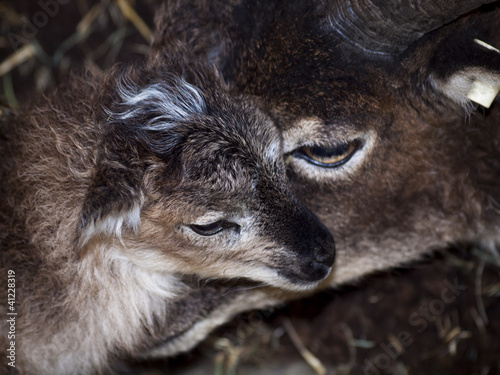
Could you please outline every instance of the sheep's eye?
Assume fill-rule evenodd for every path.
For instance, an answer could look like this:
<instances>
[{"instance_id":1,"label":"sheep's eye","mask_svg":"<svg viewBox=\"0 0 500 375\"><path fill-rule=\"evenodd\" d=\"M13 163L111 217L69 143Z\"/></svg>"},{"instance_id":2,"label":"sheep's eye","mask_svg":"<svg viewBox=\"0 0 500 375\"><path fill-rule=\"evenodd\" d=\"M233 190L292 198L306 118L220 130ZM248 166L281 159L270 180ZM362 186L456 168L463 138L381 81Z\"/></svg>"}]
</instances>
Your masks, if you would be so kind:
<instances>
[{"instance_id":1,"label":"sheep's eye","mask_svg":"<svg viewBox=\"0 0 500 375\"><path fill-rule=\"evenodd\" d=\"M190 228L196 233L203 236L211 236L216 234L222 231L225 227L225 223L222 221L216 221L218 222L211 223L204 225L198 225L194 224L190 225Z\"/></svg>"},{"instance_id":2,"label":"sheep's eye","mask_svg":"<svg viewBox=\"0 0 500 375\"><path fill-rule=\"evenodd\" d=\"M332 147L309 146L305 146L298 149L293 153L293 156L299 158L303 159L310 163L323 168L336 168L348 162L355 153L360 149L362 144L360 140L356 140L349 142L341 143Z\"/></svg>"}]
</instances>

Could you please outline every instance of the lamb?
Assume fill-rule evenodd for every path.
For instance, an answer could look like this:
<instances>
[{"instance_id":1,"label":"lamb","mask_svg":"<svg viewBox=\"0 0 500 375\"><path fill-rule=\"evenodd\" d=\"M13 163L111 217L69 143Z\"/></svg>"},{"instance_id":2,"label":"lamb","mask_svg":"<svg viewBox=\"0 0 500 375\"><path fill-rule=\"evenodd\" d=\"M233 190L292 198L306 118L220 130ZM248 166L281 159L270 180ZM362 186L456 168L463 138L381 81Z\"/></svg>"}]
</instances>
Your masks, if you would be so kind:
<instances>
[{"instance_id":1,"label":"lamb","mask_svg":"<svg viewBox=\"0 0 500 375\"><path fill-rule=\"evenodd\" d=\"M4 370L24 374L75 374L108 373L121 358L132 358L148 351L167 336L191 327L191 319L202 319L209 299L212 307L222 299L215 293L209 298L212 289L219 293L224 287L224 298L234 294L233 279L249 287L271 285L285 291L310 290L329 275L334 261L335 247L333 237L320 221L293 196L286 177L280 134L268 116L246 97L231 96L215 70L192 58L181 45L171 49L168 59L141 66L117 66L105 73L86 72L10 116L2 123L0 148L1 172L0 271L9 281L9 305L1 304L0 313L15 323L2 320L0 346L10 349L11 356ZM270 302L258 291L254 306L261 307ZM197 311L185 307L196 304L197 298L205 301Z\"/></svg>"}]
</instances>

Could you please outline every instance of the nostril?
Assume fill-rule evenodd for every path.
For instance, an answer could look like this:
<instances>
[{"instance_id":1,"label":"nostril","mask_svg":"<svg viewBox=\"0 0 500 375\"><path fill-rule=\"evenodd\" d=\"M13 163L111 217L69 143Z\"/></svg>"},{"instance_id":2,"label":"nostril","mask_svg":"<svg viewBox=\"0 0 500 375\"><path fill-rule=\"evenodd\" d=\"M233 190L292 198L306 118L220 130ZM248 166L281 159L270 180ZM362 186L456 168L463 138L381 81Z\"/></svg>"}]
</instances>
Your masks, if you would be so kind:
<instances>
[{"instance_id":1,"label":"nostril","mask_svg":"<svg viewBox=\"0 0 500 375\"><path fill-rule=\"evenodd\" d=\"M330 236L325 239L320 237L316 238L316 245L314 249L314 256L317 262L332 265L335 257L335 243L332 236Z\"/></svg>"},{"instance_id":2,"label":"nostril","mask_svg":"<svg viewBox=\"0 0 500 375\"><path fill-rule=\"evenodd\" d=\"M314 257L316 262L324 265L331 266L333 265L335 257L334 253L318 252L316 252Z\"/></svg>"},{"instance_id":3,"label":"nostril","mask_svg":"<svg viewBox=\"0 0 500 375\"><path fill-rule=\"evenodd\" d=\"M332 256L330 254L319 252L316 251L315 256L315 260L320 263L324 263L328 261Z\"/></svg>"}]
</instances>

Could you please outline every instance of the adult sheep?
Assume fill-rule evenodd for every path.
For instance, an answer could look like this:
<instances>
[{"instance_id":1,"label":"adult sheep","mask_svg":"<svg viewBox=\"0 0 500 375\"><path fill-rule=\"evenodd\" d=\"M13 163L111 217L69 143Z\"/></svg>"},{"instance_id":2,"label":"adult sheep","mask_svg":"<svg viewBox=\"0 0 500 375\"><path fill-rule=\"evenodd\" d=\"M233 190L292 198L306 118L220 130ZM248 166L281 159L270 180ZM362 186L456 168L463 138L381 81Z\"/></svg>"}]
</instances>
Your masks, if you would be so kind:
<instances>
[{"instance_id":1,"label":"adult sheep","mask_svg":"<svg viewBox=\"0 0 500 375\"><path fill-rule=\"evenodd\" d=\"M432 250L458 243L476 243L495 252L499 237L500 167L500 107L492 102L500 86L500 53L493 46L500 47L500 6L495 1L348 1L344 0L274 1L173 1L167 1L158 18L151 58L162 59L174 36L185 40L194 52L218 66L232 90L260 97L282 131L289 177L298 195L334 234L337 244L337 258L334 270L323 286L334 286L354 280L371 272L413 260ZM166 339L151 355L168 355L191 347L203 334L235 312L252 309L252 302L245 305L228 298L226 303L215 309L202 320L196 321L180 335ZM249 298L259 291L247 290L239 293Z\"/></svg>"}]
</instances>

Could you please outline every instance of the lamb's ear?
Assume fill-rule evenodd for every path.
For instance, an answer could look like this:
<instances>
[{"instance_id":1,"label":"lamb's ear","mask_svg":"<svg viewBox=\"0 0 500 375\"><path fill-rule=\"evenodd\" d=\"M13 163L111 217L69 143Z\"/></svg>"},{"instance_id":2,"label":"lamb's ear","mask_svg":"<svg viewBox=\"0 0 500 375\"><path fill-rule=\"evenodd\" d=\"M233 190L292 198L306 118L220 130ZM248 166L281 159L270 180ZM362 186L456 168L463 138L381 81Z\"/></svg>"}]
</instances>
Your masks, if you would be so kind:
<instances>
[{"instance_id":1,"label":"lamb's ear","mask_svg":"<svg viewBox=\"0 0 500 375\"><path fill-rule=\"evenodd\" d=\"M97 235L116 236L120 237L123 229L128 229L137 230L140 225L140 215L144 200L140 188L142 178L140 172L129 169L123 166L105 166L101 165L94 177L93 181L88 191L81 211L80 220L78 227L78 235L77 242L79 247L83 246L88 240Z\"/></svg>"},{"instance_id":2,"label":"lamb's ear","mask_svg":"<svg viewBox=\"0 0 500 375\"><path fill-rule=\"evenodd\" d=\"M481 39L459 34L444 41L436 51L435 55L431 62L432 76L432 82L436 88L448 97L470 111L476 106L472 103L478 104L486 108L490 107L500 91L500 51L495 47Z\"/></svg>"}]
</instances>

